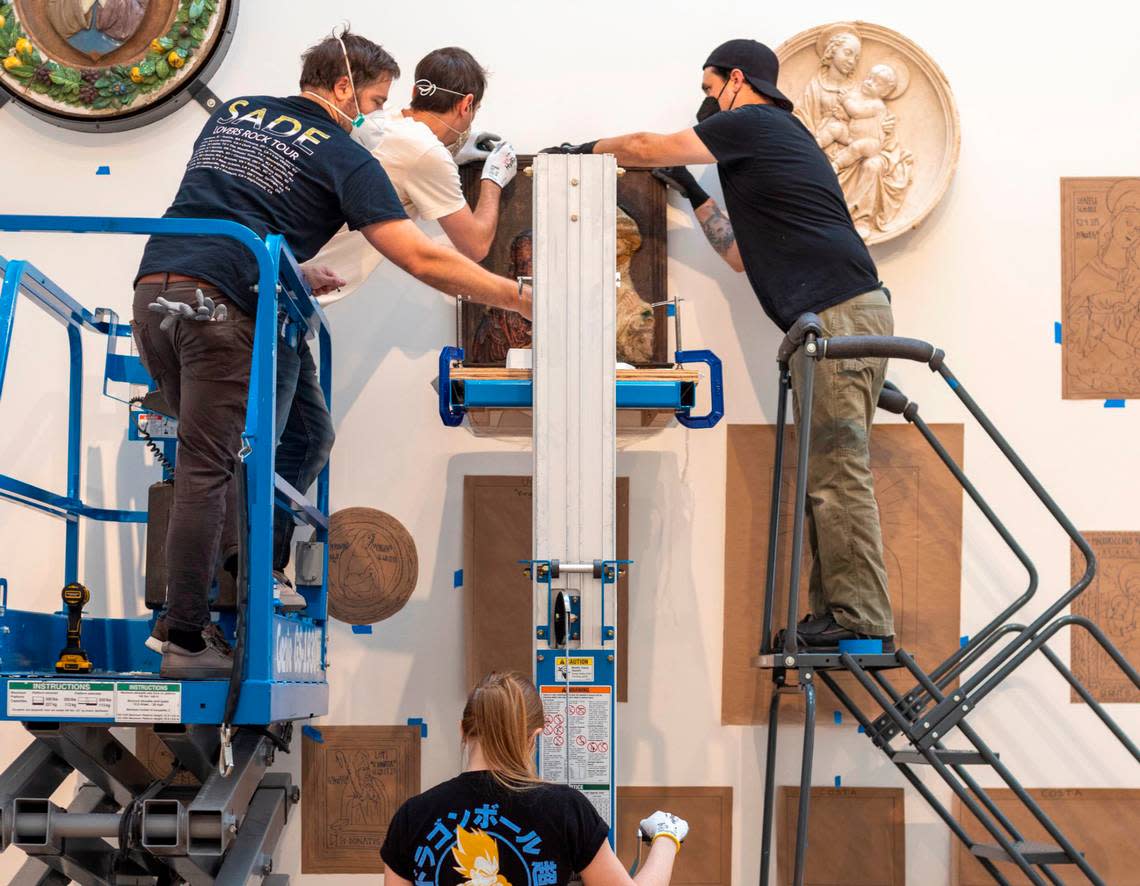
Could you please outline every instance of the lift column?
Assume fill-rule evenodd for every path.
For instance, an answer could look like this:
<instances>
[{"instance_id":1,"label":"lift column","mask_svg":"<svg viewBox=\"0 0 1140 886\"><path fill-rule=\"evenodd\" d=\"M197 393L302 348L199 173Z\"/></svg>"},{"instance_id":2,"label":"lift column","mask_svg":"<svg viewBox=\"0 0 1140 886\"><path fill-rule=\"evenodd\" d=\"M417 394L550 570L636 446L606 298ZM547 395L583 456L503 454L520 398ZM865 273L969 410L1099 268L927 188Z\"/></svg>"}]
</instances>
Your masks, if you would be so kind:
<instances>
[{"instance_id":1,"label":"lift column","mask_svg":"<svg viewBox=\"0 0 1140 886\"><path fill-rule=\"evenodd\" d=\"M533 543L535 678L544 702L545 726L538 750L540 772L546 780L573 785L587 795L614 832L615 805L616 595L615 465L616 441L615 390L616 265L616 162L613 156L539 154L533 163L534 306Z\"/></svg>"}]
</instances>

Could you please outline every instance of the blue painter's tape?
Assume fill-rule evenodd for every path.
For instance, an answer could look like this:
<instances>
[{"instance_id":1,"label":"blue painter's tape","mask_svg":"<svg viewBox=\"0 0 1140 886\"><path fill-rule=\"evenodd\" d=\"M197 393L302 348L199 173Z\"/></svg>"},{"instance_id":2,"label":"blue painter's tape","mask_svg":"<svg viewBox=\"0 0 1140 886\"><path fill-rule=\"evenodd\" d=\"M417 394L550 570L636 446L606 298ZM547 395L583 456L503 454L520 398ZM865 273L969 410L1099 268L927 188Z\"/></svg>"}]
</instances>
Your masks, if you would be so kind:
<instances>
[{"instance_id":1,"label":"blue painter's tape","mask_svg":"<svg viewBox=\"0 0 1140 886\"><path fill-rule=\"evenodd\" d=\"M1062 343L1062 324L1059 320L1054 323L1054 341L1057 345Z\"/></svg>"},{"instance_id":2,"label":"blue painter's tape","mask_svg":"<svg viewBox=\"0 0 1140 886\"><path fill-rule=\"evenodd\" d=\"M453 588L461 588L463 585L463 569L459 569L455 571L453 577Z\"/></svg>"},{"instance_id":3,"label":"blue painter's tape","mask_svg":"<svg viewBox=\"0 0 1140 886\"><path fill-rule=\"evenodd\" d=\"M969 643L969 635L965 635L960 637L960 647L966 647Z\"/></svg>"},{"instance_id":4,"label":"blue painter's tape","mask_svg":"<svg viewBox=\"0 0 1140 886\"><path fill-rule=\"evenodd\" d=\"M671 302L666 305L666 313L668 317L672 317L676 315L676 303Z\"/></svg>"},{"instance_id":5,"label":"blue painter's tape","mask_svg":"<svg viewBox=\"0 0 1140 886\"><path fill-rule=\"evenodd\" d=\"M838 725L842 723L842 713L837 710L834 713L834 723Z\"/></svg>"},{"instance_id":6,"label":"blue painter's tape","mask_svg":"<svg viewBox=\"0 0 1140 886\"><path fill-rule=\"evenodd\" d=\"M841 787L841 775L834 775L834 786L837 788Z\"/></svg>"},{"instance_id":7,"label":"blue painter's tape","mask_svg":"<svg viewBox=\"0 0 1140 886\"><path fill-rule=\"evenodd\" d=\"M302 735L305 737L318 743L323 743L324 741L321 732L315 727L308 725L302 725Z\"/></svg>"},{"instance_id":8,"label":"blue painter's tape","mask_svg":"<svg viewBox=\"0 0 1140 886\"><path fill-rule=\"evenodd\" d=\"M419 726L420 728L422 738L428 738L428 726L423 718L407 718L407 725L412 726Z\"/></svg>"},{"instance_id":9,"label":"blue painter's tape","mask_svg":"<svg viewBox=\"0 0 1140 886\"><path fill-rule=\"evenodd\" d=\"M98 176L109 175L111 174L111 170L109 165L102 165L97 168L96 175Z\"/></svg>"},{"instance_id":10,"label":"blue painter's tape","mask_svg":"<svg viewBox=\"0 0 1140 886\"><path fill-rule=\"evenodd\" d=\"M865 729L864 727L861 723L858 727L857 732L861 734L865 734Z\"/></svg>"},{"instance_id":11,"label":"blue painter's tape","mask_svg":"<svg viewBox=\"0 0 1140 886\"><path fill-rule=\"evenodd\" d=\"M1122 399L1107 399L1104 403L1104 408L1124 408L1126 400Z\"/></svg>"},{"instance_id":12,"label":"blue painter's tape","mask_svg":"<svg viewBox=\"0 0 1140 886\"><path fill-rule=\"evenodd\" d=\"M842 652L854 655L861 654L882 654L883 650L882 640L864 639L851 639L849 640L840 640L838 645L840 652Z\"/></svg>"},{"instance_id":13,"label":"blue painter's tape","mask_svg":"<svg viewBox=\"0 0 1140 886\"><path fill-rule=\"evenodd\" d=\"M373 632L373 627L370 623L365 625L352 625L352 634L371 635Z\"/></svg>"}]
</instances>

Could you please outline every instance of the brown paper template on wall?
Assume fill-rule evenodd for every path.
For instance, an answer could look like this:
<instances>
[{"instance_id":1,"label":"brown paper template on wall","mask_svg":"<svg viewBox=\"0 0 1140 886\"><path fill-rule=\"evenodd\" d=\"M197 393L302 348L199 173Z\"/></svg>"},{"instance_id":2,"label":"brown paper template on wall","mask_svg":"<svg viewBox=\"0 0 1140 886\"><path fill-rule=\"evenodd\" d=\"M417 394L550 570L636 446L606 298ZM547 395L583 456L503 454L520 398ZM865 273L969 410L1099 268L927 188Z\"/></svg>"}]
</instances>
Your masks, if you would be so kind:
<instances>
[{"instance_id":1,"label":"brown paper template on wall","mask_svg":"<svg viewBox=\"0 0 1140 886\"><path fill-rule=\"evenodd\" d=\"M1140 178L1099 178L1061 178L1062 284L1062 392L1065 399L1135 398L1140 395L1140 252L1136 245L1136 232L1140 224Z\"/></svg>"},{"instance_id":2,"label":"brown paper template on wall","mask_svg":"<svg viewBox=\"0 0 1140 886\"><path fill-rule=\"evenodd\" d=\"M385 869L379 853L390 822L399 805L420 791L420 751L421 729L417 726L318 726L322 742L305 735L302 740L302 872L317 874L342 873L382 873Z\"/></svg>"},{"instance_id":3,"label":"brown paper template on wall","mask_svg":"<svg viewBox=\"0 0 1140 886\"><path fill-rule=\"evenodd\" d=\"M533 670L533 596L538 586L525 575L520 561L532 557L532 478L523 476L465 476L464 481L464 577L463 588L467 674L469 689L491 670L514 670L530 676ZM628 699L628 640L626 630L629 612L627 575L618 579L618 702ZM616 559L629 559L629 478L617 477Z\"/></svg>"},{"instance_id":4,"label":"brown paper template on wall","mask_svg":"<svg viewBox=\"0 0 1140 886\"><path fill-rule=\"evenodd\" d=\"M1140 532L1082 532L1096 554L1097 568L1092 584L1072 603L1072 614L1087 617L1101 628L1129 662L1140 662ZM1140 703L1140 692L1094 639L1083 628L1071 627L1068 632L1071 637L1071 668L1099 703ZM1085 570L1085 561L1076 546L1071 545L1071 580L1075 583ZM1084 703L1076 691L1071 689L1071 702Z\"/></svg>"},{"instance_id":5,"label":"brown paper template on wall","mask_svg":"<svg viewBox=\"0 0 1140 886\"><path fill-rule=\"evenodd\" d=\"M1083 852L1092 867L1106 883L1116 886L1140 886L1140 869L1136 855L1137 836L1140 832L1140 789L1029 789L1029 793L1077 850ZM1009 789L987 789L987 793L1027 841L1056 843ZM957 886L990 886L993 880L961 842L954 838L952 849L952 885ZM956 798L953 811L956 818L974 841L993 843L993 839ZM1068 883L1085 882L1085 878L1074 865L1056 865L1052 869ZM1015 886L1030 883L1013 864L998 864L1000 870Z\"/></svg>"},{"instance_id":6,"label":"brown paper template on wall","mask_svg":"<svg viewBox=\"0 0 1140 886\"><path fill-rule=\"evenodd\" d=\"M871 437L871 457L884 540L884 551L896 627L896 641L927 670L946 658L959 646L962 513L962 489L914 427L900 424L875 425ZM754 669L750 662L759 650L775 433L772 425L729 425L727 437L724 640L722 683L722 724L746 725L767 722L771 685L771 672ZM785 620L796 457L793 432L789 427L785 447L781 527L781 555L777 573L776 628ZM962 465L963 425L938 423L931 427L955 460ZM820 684L817 699L821 723L842 705ZM871 700L849 674L835 674L839 683L861 706ZM802 699L797 696L784 700L780 712L789 719L802 717ZM807 613L807 589L810 567L806 542L799 611ZM909 682L899 671L888 672L898 688L909 689Z\"/></svg>"},{"instance_id":7,"label":"brown paper template on wall","mask_svg":"<svg viewBox=\"0 0 1140 886\"><path fill-rule=\"evenodd\" d=\"M805 886L906 886L904 790L900 788L834 788L812 787L811 794ZM792 879L799 793L799 787L781 787L778 800L779 820L777 831L777 866L779 886L790 886Z\"/></svg>"},{"instance_id":8,"label":"brown paper template on wall","mask_svg":"<svg viewBox=\"0 0 1140 886\"><path fill-rule=\"evenodd\" d=\"M639 822L659 810L667 810L686 820L690 826L690 832L676 861L671 882L677 886L728 886L731 882L733 788L729 787L690 787L618 786L616 831L617 853L627 871L637 857ZM642 860L649 847L643 847Z\"/></svg>"},{"instance_id":9,"label":"brown paper template on wall","mask_svg":"<svg viewBox=\"0 0 1140 886\"><path fill-rule=\"evenodd\" d=\"M356 625L371 624L387 619L402 609L414 591L418 578L418 555L412 535L396 518L382 511L366 507L349 507L333 513L329 521L328 605L329 615L345 623Z\"/></svg>"},{"instance_id":10,"label":"brown paper template on wall","mask_svg":"<svg viewBox=\"0 0 1140 886\"><path fill-rule=\"evenodd\" d=\"M618 224L617 266L622 279L618 292L618 359L638 365L664 365L673 357L668 351L666 308L652 309L652 316L643 316L649 305L667 299L666 210L666 187L646 169L627 169L617 182ZM532 275L533 245L531 241L533 179L521 172L533 162L533 155L518 156L520 173L502 194L498 231L483 266L496 274L512 277ZM469 366L503 365L507 347L530 347L530 326L515 314L467 302L464 307L463 347L465 352L464 363ZM471 206L475 207L480 190L481 163L461 166L462 186ZM640 357L628 350L646 350Z\"/></svg>"}]
</instances>

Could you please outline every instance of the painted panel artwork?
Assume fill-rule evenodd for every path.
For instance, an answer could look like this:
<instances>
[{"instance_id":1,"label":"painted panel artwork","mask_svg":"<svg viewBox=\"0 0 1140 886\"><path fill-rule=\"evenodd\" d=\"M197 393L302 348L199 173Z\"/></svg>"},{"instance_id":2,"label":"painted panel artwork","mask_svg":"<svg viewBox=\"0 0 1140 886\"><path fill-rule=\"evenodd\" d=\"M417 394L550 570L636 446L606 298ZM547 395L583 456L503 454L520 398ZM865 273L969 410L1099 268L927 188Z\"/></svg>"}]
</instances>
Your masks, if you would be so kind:
<instances>
[{"instance_id":1,"label":"painted panel artwork","mask_svg":"<svg viewBox=\"0 0 1140 886\"><path fill-rule=\"evenodd\" d=\"M1062 178L1061 183L1062 275L1062 394L1065 399L1126 399L1140 396L1140 178Z\"/></svg>"},{"instance_id":2,"label":"painted panel artwork","mask_svg":"<svg viewBox=\"0 0 1140 886\"><path fill-rule=\"evenodd\" d=\"M621 280L617 293L617 360L637 366L667 365L671 358L668 349L665 307L651 308L652 304L666 299L666 187L645 169L628 169L618 180L617 267ZM483 266L495 273L512 278L532 275L532 178L520 173L503 193L497 234ZM466 366L503 366L510 348L530 348L531 340L530 323L516 314L467 303L464 308L463 345ZM475 163L461 167L464 190L472 207L476 206L480 188L481 164ZM520 155L518 159L520 171L532 165L533 155Z\"/></svg>"},{"instance_id":3,"label":"painted panel artwork","mask_svg":"<svg viewBox=\"0 0 1140 886\"><path fill-rule=\"evenodd\" d=\"M420 792L420 726L319 726L305 732L302 742L302 873L383 873L384 867L379 851L394 813L404 801Z\"/></svg>"}]
</instances>

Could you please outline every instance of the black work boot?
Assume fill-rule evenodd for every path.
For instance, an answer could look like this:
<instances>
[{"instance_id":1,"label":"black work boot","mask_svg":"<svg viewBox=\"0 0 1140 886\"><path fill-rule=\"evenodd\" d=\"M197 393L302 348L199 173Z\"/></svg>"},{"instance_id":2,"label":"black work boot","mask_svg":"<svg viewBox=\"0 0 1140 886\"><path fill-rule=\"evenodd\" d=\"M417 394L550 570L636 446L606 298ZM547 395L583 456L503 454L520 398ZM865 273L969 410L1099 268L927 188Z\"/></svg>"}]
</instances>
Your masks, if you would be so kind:
<instances>
[{"instance_id":1,"label":"black work boot","mask_svg":"<svg viewBox=\"0 0 1140 886\"><path fill-rule=\"evenodd\" d=\"M836 650L840 641L851 640L881 640L883 653L893 653L895 649L893 635L883 636L875 636L854 631L840 625L831 614L815 617L809 621L801 622L797 629L797 637L800 646L804 647L806 651Z\"/></svg>"}]
</instances>

